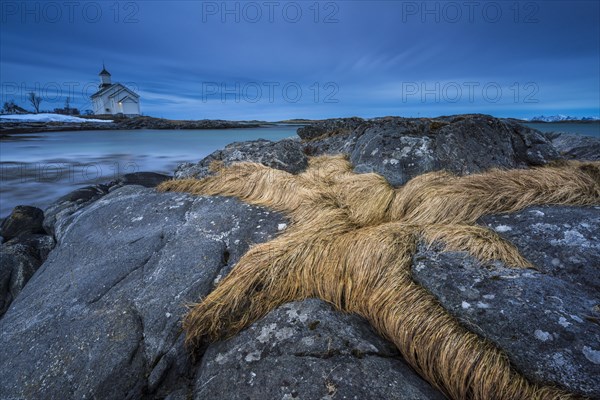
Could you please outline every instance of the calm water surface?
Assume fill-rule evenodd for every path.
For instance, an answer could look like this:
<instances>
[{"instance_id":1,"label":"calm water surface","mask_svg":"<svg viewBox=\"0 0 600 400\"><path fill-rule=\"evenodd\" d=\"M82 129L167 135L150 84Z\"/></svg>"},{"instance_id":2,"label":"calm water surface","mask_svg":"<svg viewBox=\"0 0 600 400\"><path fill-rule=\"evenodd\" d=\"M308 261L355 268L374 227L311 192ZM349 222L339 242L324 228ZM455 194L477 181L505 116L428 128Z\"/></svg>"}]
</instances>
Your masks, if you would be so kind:
<instances>
[{"instance_id":1,"label":"calm water surface","mask_svg":"<svg viewBox=\"0 0 600 400\"><path fill-rule=\"evenodd\" d=\"M0 217L6 217L15 205L24 204L44 208L59 197L79 187L111 181L126 173L144 171L149 171L172 174L177 165L183 162L197 162L214 151L232 142L259 139L278 140L296 136L297 126L276 126L260 128L216 130L173 130L89 131L37 133L25 135L14 135L15 140L0 141Z\"/></svg>"}]
</instances>

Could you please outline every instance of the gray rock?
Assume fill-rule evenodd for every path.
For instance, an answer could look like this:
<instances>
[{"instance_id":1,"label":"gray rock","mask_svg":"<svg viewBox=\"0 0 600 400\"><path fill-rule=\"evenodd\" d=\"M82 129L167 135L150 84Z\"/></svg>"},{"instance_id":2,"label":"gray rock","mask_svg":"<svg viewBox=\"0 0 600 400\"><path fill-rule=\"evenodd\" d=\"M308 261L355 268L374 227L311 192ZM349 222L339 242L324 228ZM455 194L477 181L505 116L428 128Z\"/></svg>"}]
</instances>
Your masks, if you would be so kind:
<instances>
[{"instance_id":1,"label":"gray rock","mask_svg":"<svg viewBox=\"0 0 600 400\"><path fill-rule=\"evenodd\" d=\"M44 214L42 210L38 208L30 206L16 206L8 217L1 222L0 229L0 234L5 240L9 240L20 235L29 234L45 233L42 225L44 218Z\"/></svg>"},{"instance_id":2,"label":"gray rock","mask_svg":"<svg viewBox=\"0 0 600 400\"><path fill-rule=\"evenodd\" d=\"M296 131L299 137L304 140L313 140L319 138L328 137L350 133L360 126L365 123L364 119L356 117L350 117L352 118L331 119L320 121L300 128Z\"/></svg>"},{"instance_id":3,"label":"gray rock","mask_svg":"<svg viewBox=\"0 0 600 400\"><path fill-rule=\"evenodd\" d=\"M186 163L179 166L175 172L175 177L179 179L192 177L201 178L208 176L210 174L209 167L213 161L217 161L221 162L225 165L230 165L231 163L244 161L261 163L272 168L280 169L292 173L299 173L307 167L307 158L303 150L303 146L297 141L288 139L275 142L259 139L259 140L244 142L236 142L228 145L222 150L217 150L196 164Z\"/></svg>"},{"instance_id":4,"label":"gray rock","mask_svg":"<svg viewBox=\"0 0 600 400\"><path fill-rule=\"evenodd\" d=\"M152 172L138 172L124 175L117 180L104 184L95 185L77 189L60 198L50 205L45 211L45 217L43 223L45 230L59 238L65 227L72 221L71 217L75 212L99 199L110 192L125 185L139 185L150 188L156 186L162 182L171 178L169 176Z\"/></svg>"},{"instance_id":5,"label":"gray rock","mask_svg":"<svg viewBox=\"0 0 600 400\"><path fill-rule=\"evenodd\" d=\"M412 178L423 173L443 169L459 174L480 172L493 167L512 168L544 164L561 157L547 138L537 131L509 120L501 120L487 115L461 115L452 117L443 117L435 119L415 119L391 117L370 121L362 124L353 131L321 140L306 143L307 153L313 155L339 153L348 153L357 173L376 172L382 175L393 185L402 185Z\"/></svg>"},{"instance_id":6,"label":"gray rock","mask_svg":"<svg viewBox=\"0 0 600 400\"><path fill-rule=\"evenodd\" d=\"M285 220L279 215L264 209L243 204L233 199L194 197L177 194L159 194L150 189L132 185L120 188L72 214L73 222L63 230L60 242L13 303L0 322L0 398L74 398L139 398L144 393L153 393L161 399L173 392L188 392L188 381L192 378L194 369L182 344L180 321L186 304L206 295L213 287L214 281L253 244L269 240Z\"/></svg>"},{"instance_id":7,"label":"gray rock","mask_svg":"<svg viewBox=\"0 0 600 400\"><path fill-rule=\"evenodd\" d=\"M600 361L597 356L600 349L600 308L598 269L600 262L600 207L573 208L569 207L533 207L516 214L485 217L482 222L515 244L519 250L541 271L510 269L497 262L490 265L483 265L464 253L453 252L443 253L423 247L415 257L413 269L416 279L435 295L444 306L470 329L491 340L506 352L513 363L524 375L535 381L553 383L570 391L594 398L600 398Z\"/></svg>"},{"instance_id":8,"label":"gray rock","mask_svg":"<svg viewBox=\"0 0 600 400\"><path fill-rule=\"evenodd\" d=\"M592 161L600 161L600 138L575 134L557 133L547 133L546 135L551 141L553 145L565 158Z\"/></svg>"},{"instance_id":9,"label":"gray rock","mask_svg":"<svg viewBox=\"0 0 600 400\"><path fill-rule=\"evenodd\" d=\"M371 399L443 399L444 397L418 376L399 356L395 347L375 334L364 320L357 317L336 312L328 305L318 300L308 300L287 304L270 313L266 317L231 339L211 345L205 354L195 384L194 399L326 399L344 398Z\"/></svg>"},{"instance_id":10,"label":"gray rock","mask_svg":"<svg viewBox=\"0 0 600 400\"><path fill-rule=\"evenodd\" d=\"M134 173L125 174L115 181L108 184L111 190L115 189L115 188L127 185L140 185L149 188L156 187L161 183L172 178L172 177L167 175L151 172L138 172Z\"/></svg>"},{"instance_id":11,"label":"gray rock","mask_svg":"<svg viewBox=\"0 0 600 400\"><path fill-rule=\"evenodd\" d=\"M322 301L310 300L283 305L233 338L208 346L195 365L184 348L180 324L185 305L206 295L252 245L270 240L287 221L282 215L224 197L194 197L173 193L161 194L141 186L146 181L140 175L117 182L81 189L65 196L46 210L45 227L55 235L58 243L0 320L0 398L97 398L224 399L241 398L412 398L442 398L404 363L392 345L378 337L361 318L337 313ZM510 270L497 263L484 266L461 253L443 253L423 247L415 258L414 275L466 326L502 346L525 375L537 381L552 382L587 396L600 396L594 377L599 375L598 287L600 208L535 207L514 215L485 217L481 220L515 243L542 272ZM199 162L178 168L177 177L206 177L210 161L252 161L296 173L306 168L307 155L344 152L357 164L357 171L379 171L396 184L417 174L443 166L461 174L497 166L505 167L543 164L559 155L543 135L514 123L479 115L416 120L388 118L365 122L330 136L303 143L291 140L279 142L259 141L233 144ZM0 291L12 278L0 267ZM36 255L22 251L22 271ZM146 186L152 186L164 177L151 176ZM40 258L48 247L38 246Z\"/></svg>"},{"instance_id":12,"label":"gray rock","mask_svg":"<svg viewBox=\"0 0 600 400\"><path fill-rule=\"evenodd\" d=\"M19 294L29 280L47 257L54 246L54 241L52 237L47 235L30 234L20 236L2 244L0 248L0 318L4 314L12 302Z\"/></svg>"},{"instance_id":13,"label":"gray rock","mask_svg":"<svg viewBox=\"0 0 600 400\"><path fill-rule=\"evenodd\" d=\"M107 194L109 190L109 186L100 184L86 187L75 190L60 198L46 208L44 213L45 217L43 223L44 229L50 234L55 235L58 239L62 231L68 224L71 220L70 216L80 209L92 203Z\"/></svg>"},{"instance_id":14,"label":"gray rock","mask_svg":"<svg viewBox=\"0 0 600 400\"><path fill-rule=\"evenodd\" d=\"M0 388L0 398L172 398L226 398L283 393L299 393L309 399L315 394L339 398L355 394L365 398L442 398L401 360L393 346L380 338L359 318L334 312L330 307L316 300L284 305L234 339L210 345L200 365L193 366L182 344L181 317L185 310L184 305L206 295L247 249L250 245L271 239L287 222L281 215L228 198L162 194L137 186L127 186L118 189L74 213L72 222L63 231L59 244L14 302L0 322L0 378L4 384ZM237 379L254 371L260 374L256 385ZM228 363L220 363L219 353L229 354ZM241 352L245 355L241 361L234 357ZM262 361L255 359L260 348ZM205 397L205 393L214 393L216 397ZM225 391L219 382L229 385Z\"/></svg>"}]
</instances>

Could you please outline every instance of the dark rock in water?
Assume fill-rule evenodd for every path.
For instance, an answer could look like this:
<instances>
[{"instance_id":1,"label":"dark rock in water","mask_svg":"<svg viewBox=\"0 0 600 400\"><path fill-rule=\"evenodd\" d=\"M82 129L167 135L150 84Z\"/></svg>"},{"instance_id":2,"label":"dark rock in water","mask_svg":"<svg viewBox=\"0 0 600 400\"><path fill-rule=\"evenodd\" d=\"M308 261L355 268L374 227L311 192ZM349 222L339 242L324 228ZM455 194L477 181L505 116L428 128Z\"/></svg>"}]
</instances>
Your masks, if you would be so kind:
<instances>
[{"instance_id":1,"label":"dark rock in water","mask_svg":"<svg viewBox=\"0 0 600 400\"><path fill-rule=\"evenodd\" d=\"M546 133L546 135L551 141L555 148L567 159L572 159L592 161L600 161L600 138L575 134L557 133Z\"/></svg>"},{"instance_id":2,"label":"dark rock in water","mask_svg":"<svg viewBox=\"0 0 600 400\"><path fill-rule=\"evenodd\" d=\"M1 253L0 260L0 318L4 314L12 302L18 295L29 280L47 257L54 246L54 241L52 237L47 235L31 234L25 234L2 244L0 249Z\"/></svg>"},{"instance_id":3,"label":"dark rock in water","mask_svg":"<svg viewBox=\"0 0 600 400\"><path fill-rule=\"evenodd\" d=\"M535 381L556 384L570 391L594 398L600 398L600 303L600 281L598 271L600 264L600 207L532 207L515 214L484 217L481 222L512 242L540 271L511 269L500 264L484 265L463 253L451 252L443 253L423 248L416 254L413 269L416 279L435 295L446 308L471 330L489 339L505 351L516 367L526 376Z\"/></svg>"},{"instance_id":4,"label":"dark rock in water","mask_svg":"<svg viewBox=\"0 0 600 400\"><path fill-rule=\"evenodd\" d=\"M45 233L43 227L44 214L42 210L38 208L30 206L16 206L7 218L3 220L0 229L0 234L5 240L9 240L23 234L40 233Z\"/></svg>"},{"instance_id":5,"label":"dark rock in water","mask_svg":"<svg viewBox=\"0 0 600 400\"><path fill-rule=\"evenodd\" d=\"M442 399L446 398L422 379L399 357L396 348L373 332L365 321L357 317L336 312L327 304L318 300L307 300L284 305L233 338L210 346L203 358L195 384L194 399L305 399L353 399Z\"/></svg>"},{"instance_id":6,"label":"dark rock in water","mask_svg":"<svg viewBox=\"0 0 600 400\"><path fill-rule=\"evenodd\" d=\"M217 150L196 164L187 163L179 166L175 173L175 177L179 179L192 177L201 178L210 175L209 167L212 162L216 161L221 162L225 165L229 165L232 163L245 161L261 163L269 167L283 170L292 173L299 173L307 167L307 158L303 151L303 147L297 140L283 140L275 142L264 140L256 140L247 142L236 142L228 145L222 150Z\"/></svg>"},{"instance_id":7,"label":"dark rock in water","mask_svg":"<svg viewBox=\"0 0 600 400\"><path fill-rule=\"evenodd\" d=\"M117 129L122 129L126 130L135 129L167 129L171 130L186 129L221 129L244 128L251 128L261 126L257 123L243 123L234 121L216 120L172 120L160 118L156 118L147 116L139 116L137 117L120 119L116 121Z\"/></svg>"},{"instance_id":8,"label":"dark rock in water","mask_svg":"<svg viewBox=\"0 0 600 400\"><path fill-rule=\"evenodd\" d=\"M499 119L484 115L466 115L433 119L416 119L391 117L365 122L349 133L335 134L331 137L306 143L307 153L313 155L343 153L348 154L356 172L375 172L381 174L393 185L402 185L412 178L423 173L443 169L459 174L464 174L480 172L494 167L511 168L541 165L561 157L548 139L537 131L512 121Z\"/></svg>"},{"instance_id":9,"label":"dark rock in water","mask_svg":"<svg viewBox=\"0 0 600 400\"><path fill-rule=\"evenodd\" d=\"M297 133L300 138L304 140L313 140L318 138L329 137L350 133L360 126L365 123L364 119L356 117L351 118L331 119L311 124L298 129Z\"/></svg>"},{"instance_id":10,"label":"dark rock in water","mask_svg":"<svg viewBox=\"0 0 600 400\"><path fill-rule=\"evenodd\" d=\"M15 139L19 136L11 136L12 134L63 131L104 130L124 130L147 129L165 129L169 130L192 129L217 129L250 128L261 127L261 122L251 122L253 123L221 120L173 120L143 116L131 117L133 118L115 116L110 118L112 118L113 122L40 122L26 121L4 122L0 125L0 140L8 140Z\"/></svg>"}]
</instances>

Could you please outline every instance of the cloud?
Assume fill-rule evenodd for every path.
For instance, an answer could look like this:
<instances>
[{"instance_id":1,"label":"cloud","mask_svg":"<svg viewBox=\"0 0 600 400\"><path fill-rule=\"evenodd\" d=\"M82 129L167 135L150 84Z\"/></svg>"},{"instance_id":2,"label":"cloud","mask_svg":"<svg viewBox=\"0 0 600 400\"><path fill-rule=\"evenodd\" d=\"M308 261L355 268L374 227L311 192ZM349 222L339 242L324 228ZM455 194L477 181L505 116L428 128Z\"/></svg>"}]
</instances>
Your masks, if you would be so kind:
<instances>
[{"instance_id":1,"label":"cloud","mask_svg":"<svg viewBox=\"0 0 600 400\"><path fill-rule=\"evenodd\" d=\"M52 20L51 8L43 2L14 2L3 2L0 31L2 100L13 94L11 83L30 88L41 82L80 82L80 87L94 84L104 60L115 81L131 83L142 95L142 109L173 118L272 118L317 117L413 112L421 108L451 112L484 109L493 114L504 113L508 109L526 113L549 107L548 112L597 109L600 99L598 77L600 73L600 30L597 20L600 5L596 2L519 2L515 8L504 2L494 2L500 10L498 21L493 21L491 2L482 3L471 11L461 2L398 2L380 1L324 2L280 2L271 10L261 2L137 2L97 3L102 15L95 21L92 6L84 14L82 2L70 16L66 3L53 3L63 8L61 18ZM430 83L498 82L505 89L515 82L521 87L532 81L539 86L539 103L491 103L483 98L475 102L423 102L407 104L402 102L402 84L407 82ZM228 101L221 101L219 92L206 98L206 85L215 84L230 88L240 87L241 93L227 95ZM265 92L254 103L244 90L278 84L273 102ZM304 95L293 103L281 89L290 84L299 84ZM76 105L83 107L90 102L82 91L75 96ZM326 84L335 84L335 102L323 101L329 93ZM460 10L460 18L453 14L452 4ZM45 102L59 106L65 99ZM296 9L302 10L299 19L294 22Z\"/></svg>"}]
</instances>

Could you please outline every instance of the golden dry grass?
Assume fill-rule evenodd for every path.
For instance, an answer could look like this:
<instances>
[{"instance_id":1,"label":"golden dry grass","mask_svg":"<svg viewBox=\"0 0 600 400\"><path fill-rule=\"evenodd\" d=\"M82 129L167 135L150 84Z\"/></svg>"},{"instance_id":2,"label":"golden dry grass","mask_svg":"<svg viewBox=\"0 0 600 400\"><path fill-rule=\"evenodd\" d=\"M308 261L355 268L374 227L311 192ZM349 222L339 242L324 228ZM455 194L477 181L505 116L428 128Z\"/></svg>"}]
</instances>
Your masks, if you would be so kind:
<instances>
[{"instance_id":1,"label":"golden dry grass","mask_svg":"<svg viewBox=\"0 0 600 400\"><path fill-rule=\"evenodd\" d=\"M524 170L495 170L469 176L457 177L445 172L428 173L415 178L402 187L394 188L378 174L354 174L350 163L342 156L322 156L311 159L305 172L295 175L253 163L238 163L229 167L215 166L217 174L202 180L187 179L164 182L158 190L187 192L200 195L232 195L252 204L267 206L287 214L292 222L288 229L272 241L252 247L214 291L192 308L185 318L186 342L193 349L204 339L215 340L235 334L283 303L313 297L327 301L338 309L363 316L385 337L394 343L412 368L451 399L568 399L577 397L557 388L531 383L513 369L506 355L492 344L464 328L422 287L412 280L410 269L418 240L441 243L449 250L465 251L483 261L500 260L509 266L521 268L533 267L514 246L489 229L474 224L479 217L492 213L514 212L528 206L541 204L586 205L600 204L600 163L569 162L554 166Z\"/></svg>"}]
</instances>

